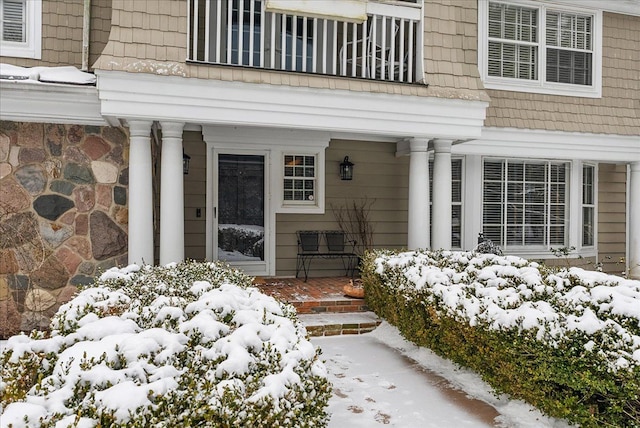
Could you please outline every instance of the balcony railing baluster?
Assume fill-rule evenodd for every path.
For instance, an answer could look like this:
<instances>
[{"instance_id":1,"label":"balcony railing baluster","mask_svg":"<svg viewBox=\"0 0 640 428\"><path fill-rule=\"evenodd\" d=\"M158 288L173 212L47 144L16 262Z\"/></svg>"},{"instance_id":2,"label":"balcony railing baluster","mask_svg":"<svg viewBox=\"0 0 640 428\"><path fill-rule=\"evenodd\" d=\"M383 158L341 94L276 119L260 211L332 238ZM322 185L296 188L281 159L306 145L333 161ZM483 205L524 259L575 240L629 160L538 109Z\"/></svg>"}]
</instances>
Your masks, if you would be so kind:
<instances>
[{"instance_id":1,"label":"balcony railing baluster","mask_svg":"<svg viewBox=\"0 0 640 428\"><path fill-rule=\"evenodd\" d=\"M189 0L188 33L188 60L194 62L240 66L401 82L415 82L417 74L414 65L420 63L421 23L420 0L388 2L378 4L373 0L375 13L368 14L368 19L361 23L283 13L266 9L264 0Z\"/></svg>"}]
</instances>

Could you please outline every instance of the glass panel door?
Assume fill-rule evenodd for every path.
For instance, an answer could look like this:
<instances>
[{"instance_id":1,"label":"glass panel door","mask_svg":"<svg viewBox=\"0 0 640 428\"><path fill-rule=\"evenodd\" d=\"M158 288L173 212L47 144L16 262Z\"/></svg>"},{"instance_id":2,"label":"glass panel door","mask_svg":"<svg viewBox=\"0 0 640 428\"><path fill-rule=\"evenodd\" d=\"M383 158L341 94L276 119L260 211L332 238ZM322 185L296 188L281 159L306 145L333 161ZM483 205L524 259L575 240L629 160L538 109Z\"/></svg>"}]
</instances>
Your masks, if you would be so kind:
<instances>
[{"instance_id":1,"label":"glass panel door","mask_svg":"<svg viewBox=\"0 0 640 428\"><path fill-rule=\"evenodd\" d=\"M259 264L264 265L265 257L265 155L218 154L217 228L217 258L232 264Z\"/></svg>"}]
</instances>

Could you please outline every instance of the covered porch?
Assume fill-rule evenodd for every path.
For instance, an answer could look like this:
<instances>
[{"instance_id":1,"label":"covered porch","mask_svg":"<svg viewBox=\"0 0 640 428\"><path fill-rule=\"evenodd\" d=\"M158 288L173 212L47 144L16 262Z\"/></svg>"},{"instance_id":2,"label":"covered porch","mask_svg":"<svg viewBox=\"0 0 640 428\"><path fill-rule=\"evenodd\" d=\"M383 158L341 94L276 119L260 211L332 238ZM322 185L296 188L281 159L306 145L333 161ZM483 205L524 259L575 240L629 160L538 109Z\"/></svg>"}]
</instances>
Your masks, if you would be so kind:
<instances>
[{"instance_id":1,"label":"covered porch","mask_svg":"<svg viewBox=\"0 0 640 428\"><path fill-rule=\"evenodd\" d=\"M224 252L219 243L221 225L248 225L228 222L223 217L225 194L222 190L225 164L232 165L232 181L250 183L246 179L237 180L243 173L254 174L252 189L261 188L262 223L249 223L262 231L261 249L253 260L225 260L254 276L292 276L295 271L296 230L328 230L338 228L333 211L337 202L365 198L380 199L378 211L389 218L383 222L388 229L378 231L376 246L402 248L451 248L451 151L453 146L480 135L487 102L480 100L464 100L380 93L360 93L331 89L308 90L304 88L99 71L99 90L103 114L111 121L125 124L130 128L129 262L157 262L164 264L190 258L213 260L223 259ZM161 149L159 184L159 234L154 233L152 138ZM338 166L346 155L356 163L356 178L350 182L340 181ZM183 174L183 154L191 156L192 167L198 168L199 179L191 183L195 173ZM191 236L205 243L196 257L185 253ZM433 155L433 196L429 189L429 156ZM237 166L250 160L259 162L258 172ZM384 196L368 193L382 189ZM163 93L157 93L158 84L163 86Z\"/></svg>"}]
</instances>

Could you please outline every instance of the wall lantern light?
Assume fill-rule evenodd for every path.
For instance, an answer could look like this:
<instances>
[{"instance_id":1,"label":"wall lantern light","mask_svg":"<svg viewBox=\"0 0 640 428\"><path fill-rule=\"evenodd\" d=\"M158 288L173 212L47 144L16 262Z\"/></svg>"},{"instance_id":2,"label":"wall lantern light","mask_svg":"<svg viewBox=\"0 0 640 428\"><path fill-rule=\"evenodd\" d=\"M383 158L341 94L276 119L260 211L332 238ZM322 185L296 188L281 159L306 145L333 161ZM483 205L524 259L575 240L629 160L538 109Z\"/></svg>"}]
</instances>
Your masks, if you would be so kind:
<instances>
[{"instance_id":1,"label":"wall lantern light","mask_svg":"<svg viewBox=\"0 0 640 428\"><path fill-rule=\"evenodd\" d=\"M189 165L191 157L184 152L184 149L183 151L183 174L186 175L189 173Z\"/></svg>"},{"instance_id":2,"label":"wall lantern light","mask_svg":"<svg viewBox=\"0 0 640 428\"><path fill-rule=\"evenodd\" d=\"M354 163L353 165L353 163L349 161L349 157L347 156L346 155L343 161L340 165L340 174L341 180L352 180L353 176Z\"/></svg>"}]
</instances>

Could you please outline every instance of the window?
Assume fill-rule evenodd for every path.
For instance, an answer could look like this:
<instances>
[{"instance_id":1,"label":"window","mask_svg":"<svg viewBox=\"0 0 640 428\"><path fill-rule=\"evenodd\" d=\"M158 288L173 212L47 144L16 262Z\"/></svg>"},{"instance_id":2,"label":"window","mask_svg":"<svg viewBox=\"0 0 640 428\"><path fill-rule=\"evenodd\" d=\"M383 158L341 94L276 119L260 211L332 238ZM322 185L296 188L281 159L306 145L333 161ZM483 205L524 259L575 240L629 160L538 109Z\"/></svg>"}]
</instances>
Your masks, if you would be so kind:
<instances>
[{"instance_id":1,"label":"window","mask_svg":"<svg viewBox=\"0 0 640 428\"><path fill-rule=\"evenodd\" d=\"M2 56L12 57L41 58L41 0L0 0L0 32L1 36L0 49Z\"/></svg>"},{"instance_id":2,"label":"window","mask_svg":"<svg viewBox=\"0 0 640 428\"><path fill-rule=\"evenodd\" d=\"M582 246L585 247L594 245L595 215L595 167L592 165L583 165L582 175L583 179L582 184Z\"/></svg>"},{"instance_id":3,"label":"window","mask_svg":"<svg viewBox=\"0 0 640 428\"><path fill-rule=\"evenodd\" d=\"M601 12L590 12L583 9L559 8L549 5L515 0L508 2L485 0L479 2L479 64L486 88L513 90L576 96L599 97L601 90Z\"/></svg>"},{"instance_id":4,"label":"window","mask_svg":"<svg viewBox=\"0 0 640 428\"><path fill-rule=\"evenodd\" d=\"M462 159L452 159L451 163L452 173L451 181L452 191L452 235L451 240L452 248L462 248L462 243L461 239L462 231ZM433 195L433 160L429 160L429 177L430 195ZM433 225L433 211L431 208L430 213L430 224Z\"/></svg>"},{"instance_id":5,"label":"window","mask_svg":"<svg viewBox=\"0 0 640 428\"><path fill-rule=\"evenodd\" d=\"M506 160L483 160L483 235L504 248L513 247L536 246L542 248L567 245L567 225L568 211L567 206L568 168L566 163L542 161Z\"/></svg>"},{"instance_id":6,"label":"window","mask_svg":"<svg viewBox=\"0 0 640 428\"><path fill-rule=\"evenodd\" d=\"M315 204L316 194L316 156L312 155L284 154L284 175L283 198L285 203Z\"/></svg>"}]
</instances>

